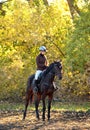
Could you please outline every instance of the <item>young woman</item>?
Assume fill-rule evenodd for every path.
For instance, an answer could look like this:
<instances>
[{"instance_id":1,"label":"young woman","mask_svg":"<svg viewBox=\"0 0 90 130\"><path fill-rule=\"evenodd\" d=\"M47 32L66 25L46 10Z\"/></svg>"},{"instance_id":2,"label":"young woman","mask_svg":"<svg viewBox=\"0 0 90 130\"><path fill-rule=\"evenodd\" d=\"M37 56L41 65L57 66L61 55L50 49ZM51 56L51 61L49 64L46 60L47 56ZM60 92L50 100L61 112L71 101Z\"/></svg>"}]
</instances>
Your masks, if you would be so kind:
<instances>
[{"instance_id":1,"label":"young woman","mask_svg":"<svg viewBox=\"0 0 90 130\"><path fill-rule=\"evenodd\" d=\"M34 92L38 92L38 78L40 74L40 72L41 74L43 70L44 71L47 67L47 59L45 55L46 51L46 47L45 46L41 46L39 49L40 53L39 54L36 58L37 71L36 71L35 76L35 80L34 84L35 82Z\"/></svg>"}]
</instances>

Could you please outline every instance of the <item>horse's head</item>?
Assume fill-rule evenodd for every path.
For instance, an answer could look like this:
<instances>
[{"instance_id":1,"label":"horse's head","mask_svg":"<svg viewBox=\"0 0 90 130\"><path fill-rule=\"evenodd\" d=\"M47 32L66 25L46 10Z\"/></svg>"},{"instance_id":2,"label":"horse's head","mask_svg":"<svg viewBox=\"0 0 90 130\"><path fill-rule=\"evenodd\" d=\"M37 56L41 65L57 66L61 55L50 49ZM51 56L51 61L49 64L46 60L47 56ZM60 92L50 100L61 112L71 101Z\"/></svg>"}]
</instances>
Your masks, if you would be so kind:
<instances>
[{"instance_id":1,"label":"horse's head","mask_svg":"<svg viewBox=\"0 0 90 130\"><path fill-rule=\"evenodd\" d=\"M58 61L54 61L54 71L56 76L58 76L59 80L62 79L62 71L61 73L62 69L62 66L60 62Z\"/></svg>"},{"instance_id":2,"label":"horse's head","mask_svg":"<svg viewBox=\"0 0 90 130\"><path fill-rule=\"evenodd\" d=\"M44 70L44 78L45 76L46 75L50 72L55 75L60 79L62 79L62 74L61 70L62 72L62 67L61 62L57 61L55 61L49 65L46 70L45 72Z\"/></svg>"}]
</instances>

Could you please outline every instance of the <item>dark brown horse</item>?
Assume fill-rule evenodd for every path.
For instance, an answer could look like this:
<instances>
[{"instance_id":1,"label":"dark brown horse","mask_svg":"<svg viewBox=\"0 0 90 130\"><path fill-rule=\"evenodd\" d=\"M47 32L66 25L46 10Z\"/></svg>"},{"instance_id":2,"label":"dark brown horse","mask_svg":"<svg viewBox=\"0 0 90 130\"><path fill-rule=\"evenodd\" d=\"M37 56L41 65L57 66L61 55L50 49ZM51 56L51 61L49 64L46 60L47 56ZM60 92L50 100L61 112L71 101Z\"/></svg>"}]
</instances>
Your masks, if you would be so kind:
<instances>
[{"instance_id":1,"label":"dark brown horse","mask_svg":"<svg viewBox=\"0 0 90 130\"><path fill-rule=\"evenodd\" d=\"M51 63L45 71L43 72L41 77L42 77L40 82L38 86L39 90L37 94L34 94L33 87L34 89L34 76L36 75L31 75L28 80L27 84L26 95L26 99L25 108L23 116L23 119L25 119L28 105L30 100L31 103L34 96L35 107L36 115L36 116L39 120L39 115L38 108L40 100L42 100L43 105L43 109L41 110L43 110L42 119L45 120L45 113L46 107L45 103L45 99L48 95L48 121L50 118L50 113L51 103L53 98L54 88L53 83L55 76L58 76L59 80L62 79L62 75L61 70L62 70L62 66L60 62L56 62L56 61L52 63Z\"/></svg>"}]
</instances>

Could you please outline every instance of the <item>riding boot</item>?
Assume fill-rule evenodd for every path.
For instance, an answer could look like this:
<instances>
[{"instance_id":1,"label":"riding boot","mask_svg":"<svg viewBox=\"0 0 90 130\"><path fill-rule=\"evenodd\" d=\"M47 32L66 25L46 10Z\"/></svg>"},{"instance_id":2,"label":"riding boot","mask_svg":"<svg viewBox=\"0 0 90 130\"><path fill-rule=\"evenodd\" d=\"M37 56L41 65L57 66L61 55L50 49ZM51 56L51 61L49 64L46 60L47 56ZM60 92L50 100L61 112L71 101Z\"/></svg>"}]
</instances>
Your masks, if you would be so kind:
<instances>
[{"instance_id":1,"label":"riding boot","mask_svg":"<svg viewBox=\"0 0 90 130\"><path fill-rule=\"evenodd\" d=\"M34 83L34 93L37 93L38 91L38 80L35 80Z\"/></svg>"},{"instance_id":2,"label":"riding boot","mask_svg":"<svg viewBox=\"0 0 90 130\"><path fill-rule=\"evenodd\" d=\"M59 88L55 85L55 82L53 82L54 91L55 91Z\"/></svg>"}]
</instances>

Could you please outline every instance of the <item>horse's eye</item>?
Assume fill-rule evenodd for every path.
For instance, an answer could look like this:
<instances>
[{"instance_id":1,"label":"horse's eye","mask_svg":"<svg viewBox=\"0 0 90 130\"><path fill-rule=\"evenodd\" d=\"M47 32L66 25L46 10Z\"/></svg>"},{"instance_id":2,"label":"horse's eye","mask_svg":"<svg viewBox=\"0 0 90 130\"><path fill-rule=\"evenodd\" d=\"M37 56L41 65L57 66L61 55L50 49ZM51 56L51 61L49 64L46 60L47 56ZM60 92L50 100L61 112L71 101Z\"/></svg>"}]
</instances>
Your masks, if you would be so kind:
<instances>
[{"instance_id":1,"label":"horse's eye","mask_svg":"<svg viewBox=\"0 0 90 130\"><path fill-rule=\"evenodd\" d=\"M57 66L57 64L54 65Z\"/></svg>"}]
</instances>

